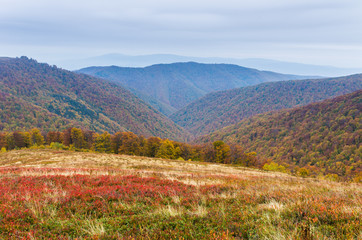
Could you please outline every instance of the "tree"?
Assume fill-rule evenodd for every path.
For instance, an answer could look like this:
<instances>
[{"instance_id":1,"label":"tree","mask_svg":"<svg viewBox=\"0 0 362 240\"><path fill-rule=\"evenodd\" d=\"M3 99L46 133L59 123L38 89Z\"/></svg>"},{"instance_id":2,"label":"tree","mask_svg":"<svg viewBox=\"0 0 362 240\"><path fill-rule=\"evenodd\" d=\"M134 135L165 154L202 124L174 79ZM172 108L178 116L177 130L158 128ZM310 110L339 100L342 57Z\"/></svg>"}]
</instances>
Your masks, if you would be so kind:
<instances>
[{"instance_id":1,"label":"tree","mask_svg":"<svg viewBox=\"0 0 362 240\"><path fill-rule=\"evenodd\" d=\"M215 141L213 144L215 152L215 161L218 163L228 163L229 158L230 154L230 147L222 141Z\"/></svg>"},{"instance_id":2,"label":"tree","mask_svg":"<svg viewBox=\"0 0 362 240\"><path fill-rule=\"evenodd\" d=\"M137 155L139 156L144 155L144 141L143 137L139 137L135 134L131 132L124 132L121 140L122 144L119 147L118 152L121 154L133 155Z\"/></svg>"},{"instance_id":3,"label":"tree","mask_svg":"<svg viewBox=\"0 0 362 240\"><path fill-rule=\"evenodd\" d=\"M263 169L267 171L274 171L283 172L287 172L286 168L284 166L280 165L279 164L272 161L269 163L264 164Z\"/></svg>"},{"instance_id":4,"label":"tree","mask_svg":"<svg viewBox=\"0 0 362 240\"><path fill-rule=\"evenodd\" d=\"M141 136L137 136L137 135L131 132L118 132L112 136L112 148L113 152L121 154L134 155L142 156L145 155L145 146L147 145L147 141Z\"/></svg>"},{"instance_id":5,"label":"tree","mask_svg":"<svg viewBox=\"0 0 362 240\"><path fill-rule=\"evenodd\" d=\"M201 148L201 156L200 160L204 162L215 162L215 158L216 152L212 144L203 144Z\"/></svg>"},{"instance_id":6,"label":"tree","mask_svg":"<svg viewBox=\"0 0 362 240\"><path fill-rule=\"evenodd\" d=\"M30 131L31 139L31 145L38 145L36 146L44 145L44 138L39 129L35 128Z\"/></svg>"},{"instance_id":7,"label":"tree","mask_svg":"<svg viewBox=\"0 0 362 240\"><path fill-rule=\"evenodd\" d=\"M95 144L95 151L103 153L110 153L111 151L111 135L107 132L102 133L104 134L98 135L98 134L96 135Z\"/></svg>"},{"instance_id":8,"label":"tree","mask_svg":"<svg viewBox=\"0 0 362 240\"><path fill-rule=\"evenodd\" d=\"M161 139L157 137L149 137L146 142L146 146L145 155L149 157L155 157L160 147L161 143Z\"/></svg>"},{"instance_id":9,"label":"tree","mask_svg":"<svg viewBox=\"0 0 362 240\"><path fill-rule=\"evenodd\" d=\"M14 149L16 147L14 137L12 133L7 133L5 137L7 149L10 150Z\"/></svg>"},{"instance_id":10,"label":"tree","mask_svg":"<svg viewBox=\"0 0 362 240\"><path fill-rule=\"evenodd\" d=\"M96 137L96 135L94 131L87 130L83 130L84 139L85 143L84 144L84 148L88 149L92 149L92 148L94 145Z\"/></svg>"},{"instance_id":11,"label":"tree","mask_svg":"<svg viewBox=\"0 0 362 240\"><path fill-rule=\"evenodd\" d=\"M170 140L166 139L162 141L158 151L157 152L156 157L160 158L171 159L175 159L176 157L176 150L173 144Z\"/></svg>"},{"instance_id":12,"label":"tree","mask_svg":"<svg viewBox=\"0 0 362 240\"><path fill-rule=\"evenodd\" d=\"M63 134L60 132L51 131L47 133L46 137L46 141L49 146L52 143L59 142L57 143L62 143L63 138Z\"/></svg>"},{"instance_id":13,"label":"tree","mask_svg":"<svg viewBox=\"0 0 362 240\"><path fill-rule=\"evenodd\" d=\"M82 149L84 147L85 143L84 136L82 130L77 128L72 128L71 131L71 140L74 145L75 148L78 149Z\"/></svg>"},{"instance_id":14,"label":"tree","mask_svg":"<svg viewBox=\"0 0 362 240\"><path fill-rule=\"evenodd\" d=\"M308 177L310 174L310 172L307 168L303 167L298 169L297 170L297 175L301 176L302 177Z\"/></svg>"},{"instance_id":15,"label":"tree","mask_svg":"<svg viewBox=\"0 0 362 240\"><path fill-rule=\"evenodd\" d=\"M238 145L231 145L230 148L230 163L235 164L240 164L245 166L246 155L242 147Z\"/></svg>"},{"instance_id":16,"label":"tree","mask_svg":"<svg viewBox=\"0 0 362 240\"><path fill-rule=\"evenodd\" d=\"M6 147L6 134L4 133L0 133L0 148L5 147Z\"/></svg>"},{"instance_id":17,"label":"tree","mask_svg":"<svg viewBox=\"0 0 362 240\"><path fill-rule=\"evenodd\" d=\"M70 146L68 145L73 144L71 134L72 128L67 128L69 129L64 130L62 135L63 139L62 141L65 146Z\"/></svg>"},{"instance_id":18,"label":"tree","mask_svg":"<svg viewBox=\"0 0 362 240\"><path fill-rule=\"evenodd\" d=\"M32 145L31 142L31 137L30 133L26 132L22 132L17 131L13 132L14 143L15 147L22 148L30 147Z\"/></svg>"}]
</instances>

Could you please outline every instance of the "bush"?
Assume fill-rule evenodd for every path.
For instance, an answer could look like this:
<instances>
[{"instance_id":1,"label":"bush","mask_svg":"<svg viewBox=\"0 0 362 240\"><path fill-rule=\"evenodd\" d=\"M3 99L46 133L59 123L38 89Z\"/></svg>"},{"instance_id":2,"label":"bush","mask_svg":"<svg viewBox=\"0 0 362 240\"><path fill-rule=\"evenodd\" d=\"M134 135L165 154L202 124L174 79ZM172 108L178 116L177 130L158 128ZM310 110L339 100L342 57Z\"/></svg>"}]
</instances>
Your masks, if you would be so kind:
<instances>
[{"instance_id":1,"label":"bush","mask_svg":"<svg viewBox=\"0 0 362 240\"><path fill-rule=\"evenodd\" d=\"M263 169L267 171L273 171L282 172L286 173L287 171L287 169L285 167L274 162L270 162L268 165L268 163L264 164Z\"/></svg>"},{"instance_id":2,"label":"bush","mask_svg":"<svg viewBox=\"0 0 362 240\"><path fill-rule=\"evenodd\" d=\"M303 167L303 168L298 169L297 171L297 175L302 177L306 177L310 175L310 171L307 169Z\"/></svg>"},{"instance_id":3,"label":"bush","mask_svg":"<svg viewBox=\"0 0 362 240\"><path fill-rule=\"evenodd\" d=\"M66 149L66 145L65 147L62 143L57 142L53 142L50 144L50 148L52 149L59 150L64 150Z\"/></svg>"},{"instance_id":4,"label":"bush","mask_svg":"<svg viewBox=\"0 0 362 240\"><path fill-rule=\"evenodd\" d=\"M327 174L324 178L327 180L337 182L335 181L339 181L339 176L336 174Z\"/></svg>"}]
</instances>

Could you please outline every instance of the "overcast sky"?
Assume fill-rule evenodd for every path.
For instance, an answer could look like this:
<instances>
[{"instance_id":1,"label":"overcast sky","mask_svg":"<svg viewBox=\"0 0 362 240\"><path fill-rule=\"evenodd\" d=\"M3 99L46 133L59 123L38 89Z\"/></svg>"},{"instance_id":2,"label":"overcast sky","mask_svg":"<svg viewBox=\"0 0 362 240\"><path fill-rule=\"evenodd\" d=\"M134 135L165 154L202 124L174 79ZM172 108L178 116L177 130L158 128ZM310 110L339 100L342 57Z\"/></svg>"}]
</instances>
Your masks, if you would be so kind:
<instances>
[{"instance_id":1,"label":"overcast sky","mask_svg":"<svg viewBox=\"0 0 362 240\"><path fill-rule=\"evenodd\" d=\"M0 0L0 56L20 56L24 55L54 64L57 60L88 57L111 53L119 53L131 55L162 53L204 57L256 58L265 58L315 64L331 65L345 67L362 67L362 0L222 0L218 1L208 0L133 0L129 1L121 0Z\"/></svg>"}]
</instances>

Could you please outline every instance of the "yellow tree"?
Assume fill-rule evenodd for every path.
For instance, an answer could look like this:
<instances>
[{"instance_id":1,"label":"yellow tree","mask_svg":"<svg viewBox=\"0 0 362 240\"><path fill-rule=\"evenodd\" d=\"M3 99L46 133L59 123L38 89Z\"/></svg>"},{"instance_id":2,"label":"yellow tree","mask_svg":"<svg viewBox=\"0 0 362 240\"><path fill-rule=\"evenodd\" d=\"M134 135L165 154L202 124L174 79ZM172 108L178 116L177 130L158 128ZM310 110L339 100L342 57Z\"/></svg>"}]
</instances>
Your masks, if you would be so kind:
<instances>
[{"instance_id":1,"label":"yellow tree","mask_svg":"<svg viewBox=\"0 0 362 240\"><path fill-rule=\"evenodd\" d=\"M215 152L215 161L218 163L227 163L227 161L230 155L230 147L222 141L215 141L213 144Z\"/></svg>"},{"instance_id":2,"label":"yellow tree","mask_svg":"<svg viewBox=\"0 0 362 240\"><path fill-rule=\"evenodd\" d=\"M96 135L95 146L95 151L103 153L110 153L111 151L111 135L107 132L102 133L104 134L98 135L98 134Z\"/></svg>"},{"instance_id":3,"label":"yellow tree","mask_svg":"<svg viewBox=\"0 0 362 240\"><path fill-rule=\"evenodd\" d=\"M77 128L72 128L71 131L71 139L73 144L76 149L82 149L84 147L85 143L84 136L82 130Z\"/></svg>"},{"instance_id":4,"label":"yellow tree","mask_svg":"<svg viewBox=\"0 0 362 240\"><path fill-rule=\"evenodd\" d=\"M30 131L31 143L31 145L35 145L39 146L44 144L44 138L39 129L35 128Z\"/></svg>"},{"instance_id":5,"label":"yellow tree","mask_svg":"<svg viewBox=\"0 0 362 240\"><path fill-rule=\"evenodd\" d=\"M156 157L168 159L172 159L176 158L176 150L173 144L170 140L167 139L162 141L158 151L157 150Z\"/></svg>"}]
</instances>

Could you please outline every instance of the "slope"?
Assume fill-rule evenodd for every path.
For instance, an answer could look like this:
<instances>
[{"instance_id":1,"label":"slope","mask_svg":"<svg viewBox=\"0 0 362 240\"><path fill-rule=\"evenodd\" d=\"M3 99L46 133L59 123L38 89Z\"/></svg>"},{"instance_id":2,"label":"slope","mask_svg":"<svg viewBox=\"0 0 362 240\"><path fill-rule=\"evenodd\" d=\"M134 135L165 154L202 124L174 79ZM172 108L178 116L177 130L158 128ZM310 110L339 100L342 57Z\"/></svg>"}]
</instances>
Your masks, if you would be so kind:
<instances>
[{"instance_id":1,"label":"slope","mask_svg":"<svg viewBox=\"0 0 362 240\"><path fill-rule=\"evenodd\" d=\"M255 151L260 155L270 158L274 161L287 164L293 167L307 167L312 171L325 174L329 173L341 176L354 175L362 172L362 98L362 89L355 92L324 101L293 109L259 115L244 120L237 124L222 129L198 140L202 142L209 141L222 140L228 142L237 143L244 147L247 151Z\"/></svg>"},{"instance_id":2,"label":"slope","mask_svg":"<svg viewBox=\"0 0 362 240\"><path fill-rule=\"evenodd\" d=\"M192 133L199 136L238 122L245 118L264 112L299 106L355 91L362 88L362 74L344 77L312 80L285 81L268 83L209 94L170 116L172 120Z\"/></svg>"},{"instance_id":3,"label":"slope","mask_svg":"<svg viewBox=\"0 0 362 240\"><path fill-rule=\"evenodd\" d=\"M135 90L147 96L150 96L162 103L168 105L170 109L179 109L210 92L257 84L262 82L277 81L293 79L304 79L308 77L280 74L272 72L261 71L228 64L203 64L191 62L185 63L160 64L142 68L128 68L112 66L108 67L91 67L82 69L77 72L79 72L106 79L119 84L133 91ZM149 99L143 98L144 102ZM147 103L153 104L151 101ZM164 111L164 114L169 113Z\"/></svg>"},{"instance_id":4,"label":"slope","mask_svg":"<svg viewBox=\"0 0 362 240\"><path fill-rule=\"evenodd\" d=\"M0 127L0 131L7 130L24 130L34 128L42 128L42 130L46 131L55 130L53 129L72 127L70 126L82 127L82 125L78 122L67 119L50 112L47 110L12 95L4 92L0 89L0 120L1 118Z\"/></svg>"},{"instance_id":5,"label":"slope","mask_svg":"<svg viewBox=\"0 0 362 240\"><path fill-rule=\"evenodd\" d=\"M108 154L101 154L52 150L38 150L32 149L0 153L0 209L1 215L0 238L5 239L193 239L331 239L339 240L350 239L360 239L362 211L361 200L362 188L360 183L332 182L318 179L300 178L280 173L272 173L225 165Z\"/></svg>"},{"instance_id":6,"label":"slope","mask_svg":"<svg viewBox=\"0 0 362 240\"><path fill-rule=\"evenodd\" d=\"M38 63L25 57L14 59L6 58L0 59L0 89L2 109L0 113L2 130L16 130L31 127L36 127L47 130L56 130L70 126L81 126L98 132L107 131L113 133L119 131L130 131L147 136L157 136L179 140L185 139L187 134L171 121L122 87L96 78L63 70L56 67Z\"/></svg>"}]
</instances>

